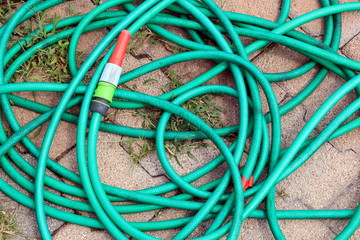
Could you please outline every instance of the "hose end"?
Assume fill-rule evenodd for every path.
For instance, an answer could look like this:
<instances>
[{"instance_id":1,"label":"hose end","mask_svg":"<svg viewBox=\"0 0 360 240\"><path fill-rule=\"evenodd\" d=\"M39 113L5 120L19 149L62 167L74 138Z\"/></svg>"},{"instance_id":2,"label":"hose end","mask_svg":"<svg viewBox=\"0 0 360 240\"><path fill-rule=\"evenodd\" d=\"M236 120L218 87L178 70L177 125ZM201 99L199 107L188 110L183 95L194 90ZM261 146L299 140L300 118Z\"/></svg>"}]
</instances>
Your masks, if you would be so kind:
<instances>
[{"instance_id":1,"label":"hose end","mask_svg":"<svg viewBox=\"0 0 360 240\"><path fill-rule=\"evenodd\" d=\"M113 53L109 61L109 63L111 63L117 65L121 67L125 56L127 47L130 39L130 32L126 30L122 30L122 32L120 33L118 41L116 45Z\"/></svg>"},{"instance_id":2,"label":"hose end","mask_svg":"<svg viewBox=\"0 0 360 240\"><path fill-rule=\"evenodd\" d=\"M253 176L250 176L249 180L248 180L243 176L241 176L243 187L244 192L246 189L247 191L247 189L252 187L253 185L254 180Z\"/></svg>"},{"instance_id":3,"label":"hose end","mask_svg":"<svg viewBox=\"0 0 360 240\"><path fill-rule=\"evenodd\" d=\"M91 103L90 111L99 113L105 116L110 107L109 105L112 101L115 92L121 76L122 68L123 61L125 57L126 51L130 38L130 32L124 29L119 36L119 38L111 57L107 64L106 64L101 76L97 87L93 96L94 97Z\"/></svg>"}]
</instances>

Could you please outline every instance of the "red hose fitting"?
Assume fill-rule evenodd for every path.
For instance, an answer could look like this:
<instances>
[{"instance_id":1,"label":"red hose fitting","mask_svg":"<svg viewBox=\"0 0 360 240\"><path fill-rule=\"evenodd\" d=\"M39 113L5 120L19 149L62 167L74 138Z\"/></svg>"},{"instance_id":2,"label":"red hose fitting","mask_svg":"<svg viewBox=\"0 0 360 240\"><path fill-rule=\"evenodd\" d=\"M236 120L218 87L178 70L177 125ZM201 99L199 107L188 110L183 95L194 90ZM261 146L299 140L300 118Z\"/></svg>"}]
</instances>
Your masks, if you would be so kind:
<instances>
[{"instance_id":1,"label":"red hose fitting","mask_svg":"<svg viewBox=\"0 0 360 240\"><path fill-rule=\"evenodd\" d=\"M246 189L247 191L247 189L252 187L253 185L254 180L253 176L250 176L249 180L248 180L243 176L241 176L243 187L244 192Z\"/></svg>"},{"instance_id":2,"label":"red hose fitting","mask_svg":"<svg viewBox=\"0 0 360 240\"><path fill-rule=\"evenodd\" d=\"M127 47L130 39L130 32L126 30L122 30L122 31L119 36L118 41L116 45L112 55L109 61L108 62L119 66L122 67L123 62L126 52Z\"/></svg>"}]
</instances>

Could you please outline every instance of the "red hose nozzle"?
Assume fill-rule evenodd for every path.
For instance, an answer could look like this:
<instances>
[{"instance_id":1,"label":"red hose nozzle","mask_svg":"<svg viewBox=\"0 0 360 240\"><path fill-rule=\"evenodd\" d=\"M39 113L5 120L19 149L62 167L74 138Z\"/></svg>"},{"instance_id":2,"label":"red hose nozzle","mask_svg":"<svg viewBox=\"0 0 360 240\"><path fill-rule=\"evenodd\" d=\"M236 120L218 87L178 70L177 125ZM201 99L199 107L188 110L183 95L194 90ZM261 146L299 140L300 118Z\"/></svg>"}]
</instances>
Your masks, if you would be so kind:
<instances>
[{"instance_id":1,"label":"red hose nozzle","mask_svg":"<svg viewBox=\"0 0 360 240\"><path fill-rule=\"evenodd\" d=\"M130 39L130 32L126 30L122 30L122 31L119 36L119 38L111 57L109 61L109 63L111 63L119 66L122 67L122 65L126 52L127 47Z\"/></svg>"}]
</instances>

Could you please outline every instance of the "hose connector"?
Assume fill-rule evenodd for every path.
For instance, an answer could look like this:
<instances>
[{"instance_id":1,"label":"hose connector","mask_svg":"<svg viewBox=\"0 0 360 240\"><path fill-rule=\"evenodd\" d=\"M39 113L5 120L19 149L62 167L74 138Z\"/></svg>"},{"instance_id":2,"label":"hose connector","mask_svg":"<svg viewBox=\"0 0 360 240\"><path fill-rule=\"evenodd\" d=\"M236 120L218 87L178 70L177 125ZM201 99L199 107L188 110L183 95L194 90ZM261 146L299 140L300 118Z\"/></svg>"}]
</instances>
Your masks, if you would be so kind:
<instances>
[{"instance_id":1,"label":"hose connector","mask_svg":"<svg viewBox=\"0 0 360 240\"><path fill-rule=\"evenodd\" d=\"M122 30L117 43L111 57L109 61L105 66L94 94L92 102L91 101L90 111L99 113L103 115L106 115L110 107L114 94L119 82L122 71L122 66L126 51L130 38L130 32L126 30Z\"/></svg>"},{"instance_id":2,"label":"hose connector","mask_svg":"<svg viewBox=\"0 0 360 240\"><path fill-rule=\"evenodd\" d=\"M253 176L250 176L249 180L248 180L243 176L241 176L243 187L244 192L246 189L247 191L247 189L252 187L253 185L254 180Z\"/></svg>"}]
</instances>

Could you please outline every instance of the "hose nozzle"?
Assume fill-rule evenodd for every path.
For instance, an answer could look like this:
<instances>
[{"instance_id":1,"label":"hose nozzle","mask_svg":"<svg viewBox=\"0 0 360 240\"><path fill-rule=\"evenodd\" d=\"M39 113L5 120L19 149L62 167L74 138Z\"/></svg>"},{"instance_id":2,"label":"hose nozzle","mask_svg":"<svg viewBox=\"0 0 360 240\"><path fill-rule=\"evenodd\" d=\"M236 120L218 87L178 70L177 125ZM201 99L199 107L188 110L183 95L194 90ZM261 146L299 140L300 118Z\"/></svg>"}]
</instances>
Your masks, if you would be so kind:
<instances>
[{"instance_id":1,"label":"hose nozzle","mask_svg":"<svg viewBox=\"0 0 360 240\"><path fill-rule=\"evenodd\" d=\"M99 113L103 115L106 115L111 103L121 75L122 70L122 66L126 51L130 38L130 32L126 30L122 30L119 36L119 38L114 50L109 61L105 66L94 94L92 102L91 101L90 111Z\"/></svg>"}]
</instances>

